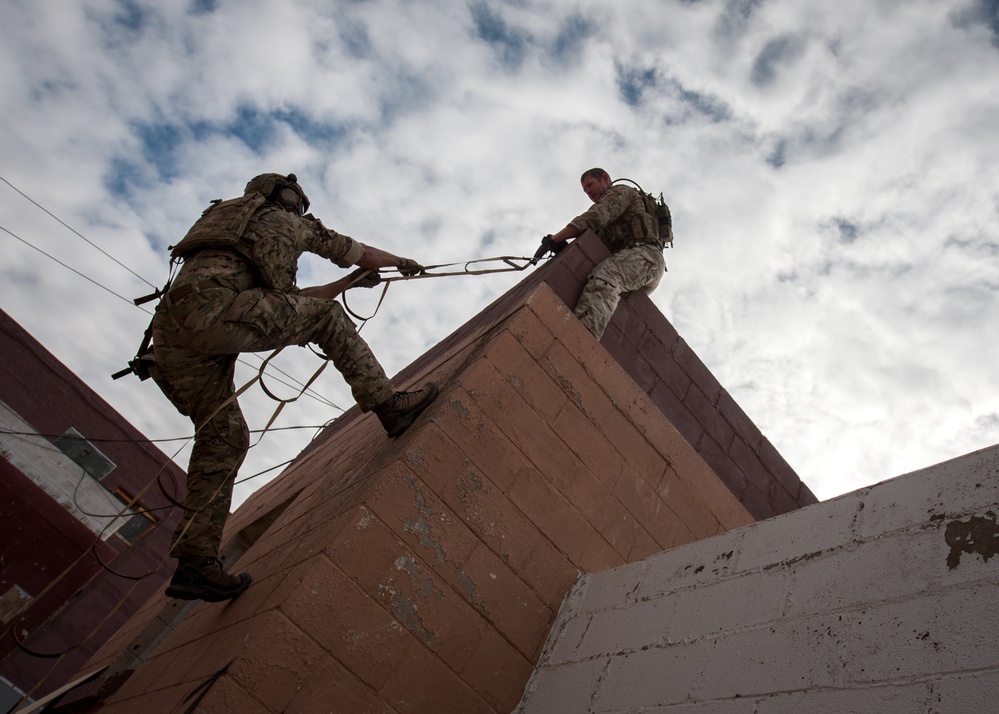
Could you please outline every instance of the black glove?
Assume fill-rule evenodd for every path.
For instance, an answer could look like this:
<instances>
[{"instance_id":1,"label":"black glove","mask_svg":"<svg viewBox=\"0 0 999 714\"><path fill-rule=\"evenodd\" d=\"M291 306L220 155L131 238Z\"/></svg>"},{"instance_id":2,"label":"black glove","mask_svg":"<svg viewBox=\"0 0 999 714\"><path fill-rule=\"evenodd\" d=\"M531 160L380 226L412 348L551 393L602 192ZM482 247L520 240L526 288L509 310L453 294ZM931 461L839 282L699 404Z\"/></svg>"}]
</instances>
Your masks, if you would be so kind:
<instances>
[{"instance_id":1,"label":"black glove","mask_svg":"<svg viewBox=\"0 0 999 714\"><path fill-rule=\"evenodd\" d=\"M566 241L554 241L551 234L544 236L538 249L534 255L531 263L535 264L550 251L554 255L556 255L567 246Z\"/></svg>"},{"instance_id":2,"label":"black glove","mask_svg":"<svg viewBox=\"0 0 999 714\"><path fill-rule=\"evenodd\" d=\"M373 269L358 268L347 276L349 280L349 287L355 287L372 288L380 284L381 280L378 271Z\"/></svg>"},{"instance_id":3,"label":"black glove","mask_svg":"<svg viewBox=\"0 0 999 714\"><path fill-rule=\"evenodd\" d=\"M413 276L425 272L425 268L413 259L405 258L401 258L397 267L400 273L405 276Z\"/></svg>"}]
</instances>

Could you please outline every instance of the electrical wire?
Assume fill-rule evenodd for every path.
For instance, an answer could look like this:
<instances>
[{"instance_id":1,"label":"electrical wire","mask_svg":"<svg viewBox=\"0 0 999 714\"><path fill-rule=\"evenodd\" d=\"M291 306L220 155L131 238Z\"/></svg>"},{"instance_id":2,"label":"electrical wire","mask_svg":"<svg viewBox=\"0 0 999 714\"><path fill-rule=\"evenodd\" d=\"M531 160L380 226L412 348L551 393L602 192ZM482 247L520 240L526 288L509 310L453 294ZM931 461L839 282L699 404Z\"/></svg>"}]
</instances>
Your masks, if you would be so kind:
<instances>
[{"instance_id":1,"label":"electrical wire","mask_svg":"<svg viewBox=\"0 0 999 714\"><path fill-rule=\"evenodd\" d=\"M151 287L155 288L154 285L113 256L87 238L82 234L18 188L5 177L0 176L0 180L7 184L12 189L73 233L130 273Z\"/></svg>"},{"instance_id":2,"label":"electrical wire","mask_svg":"<svg viewBox=\"0 0 999 714\"><path fill-rule=\"evenodd\" d=\"M125 297L63 262L5 227L0 224L0 229L29 247L44 255L65 268L118 298L126 302L131 304L133 301ZM139 307L148 314L153 314L144 308Z\"/></svg>"}]
</instances>

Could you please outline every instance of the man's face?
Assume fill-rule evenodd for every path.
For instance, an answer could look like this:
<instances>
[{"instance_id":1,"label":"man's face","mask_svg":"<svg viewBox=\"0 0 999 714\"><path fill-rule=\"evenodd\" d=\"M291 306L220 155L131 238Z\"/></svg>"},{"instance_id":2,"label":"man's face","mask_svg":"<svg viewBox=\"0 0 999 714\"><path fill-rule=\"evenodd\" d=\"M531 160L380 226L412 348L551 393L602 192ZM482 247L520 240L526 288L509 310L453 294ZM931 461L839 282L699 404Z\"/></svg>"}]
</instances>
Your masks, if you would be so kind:
<instances>
[{"instance_id":1,"label":"man's face","mask_svg":"<svg viewBox=\"0 0 999 714\"><path fill-rule=\"evenodd\" d=\"M611 179L607 174L599 178L587 177L582 182L582 188L592 202L596 203L611 184Z\"/></svg>"},{"instance_id":2,"label":"man's face","mask_svg":"<svg viewBox=\"0 0 999 714\"><path fill-rule=\"evenodd\" d=\"M304 210L304 206L301 197L297 192L290 188L285 187L280 190L278 197L279 202L289 211L303 216Z\"/></svg>"}]
</instances>

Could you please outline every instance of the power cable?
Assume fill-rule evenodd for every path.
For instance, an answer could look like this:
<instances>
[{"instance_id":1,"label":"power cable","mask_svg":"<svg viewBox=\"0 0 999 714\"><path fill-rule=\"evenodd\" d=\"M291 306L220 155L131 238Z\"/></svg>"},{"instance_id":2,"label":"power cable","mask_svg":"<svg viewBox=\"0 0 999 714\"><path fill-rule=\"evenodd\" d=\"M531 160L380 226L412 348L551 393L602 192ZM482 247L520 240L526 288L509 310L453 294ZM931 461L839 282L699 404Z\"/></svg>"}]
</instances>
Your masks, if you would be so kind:
<instances>
[{"instance_id":1,"label":"power cable","mask_svg":"<svg viewBox=\"0 0 999 714\"><path fill-rule=\"evenodd\" d=\"M118 298L132 305L132 300L131 300L117 293L95 280L65 263L11 231L0 224L0 230L2 230L31 248L46 256L60 265ZM138 308L149 314L152 314L143 308Z\"/></svg>"},{"instance_id":2,"label":"power cable","mask_svg":"<svg viewBox=\"0 0 999 714\"><path fill-rule=\"evenodd\" d=\"M144 282L151 287L155 287L154 285L113 256L88 239L81 233L69 225L53 213L12 184L9 180L0 175L0 180L7 184L12 189L73 233L82 239L100 252L136 277Z\"/></svg>"}]
</instances>

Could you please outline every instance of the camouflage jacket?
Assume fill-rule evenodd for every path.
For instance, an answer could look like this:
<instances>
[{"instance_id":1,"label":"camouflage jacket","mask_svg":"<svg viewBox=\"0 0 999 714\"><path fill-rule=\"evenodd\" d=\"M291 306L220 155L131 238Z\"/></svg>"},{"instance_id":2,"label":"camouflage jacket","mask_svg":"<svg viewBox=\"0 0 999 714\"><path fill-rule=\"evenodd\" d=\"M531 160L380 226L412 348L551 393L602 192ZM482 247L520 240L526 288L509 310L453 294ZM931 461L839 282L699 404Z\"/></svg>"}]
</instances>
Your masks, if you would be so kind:
<instances>
[{"instance_id":1,"label":"camouflage jacket","mask_svg":"<svg viewBox=\"0 0 999 714\"><path fill-rule=\"evenodd\" d=\"M237 292L257 287L261 287L289 293L297 293L296 277L298 260L304 252L310 252L332 261L341 267L353 266L363 253L364 246L347 236L325 227L320 220L310 215L301 218L272 203L265 203L256 209L246 226L237 249L205 248L197 251L187 257L172 287L176 288L182 285L211 278Z\"/></svg>"},{"instance_id":2,"label":"camouflage jacket","mask_svg":"<svg viewBox=\"0 0 999 714\"><path fill-rule=\"evenodd\" d=\"M612 185L590 209L573 219L570 224L582 231L593 230L609 250L616 252L638 243L653 243L662 248L658 235L656 218L646 212L642 198L638 191L627 185Z\"/></svg>"}]
</instances>

